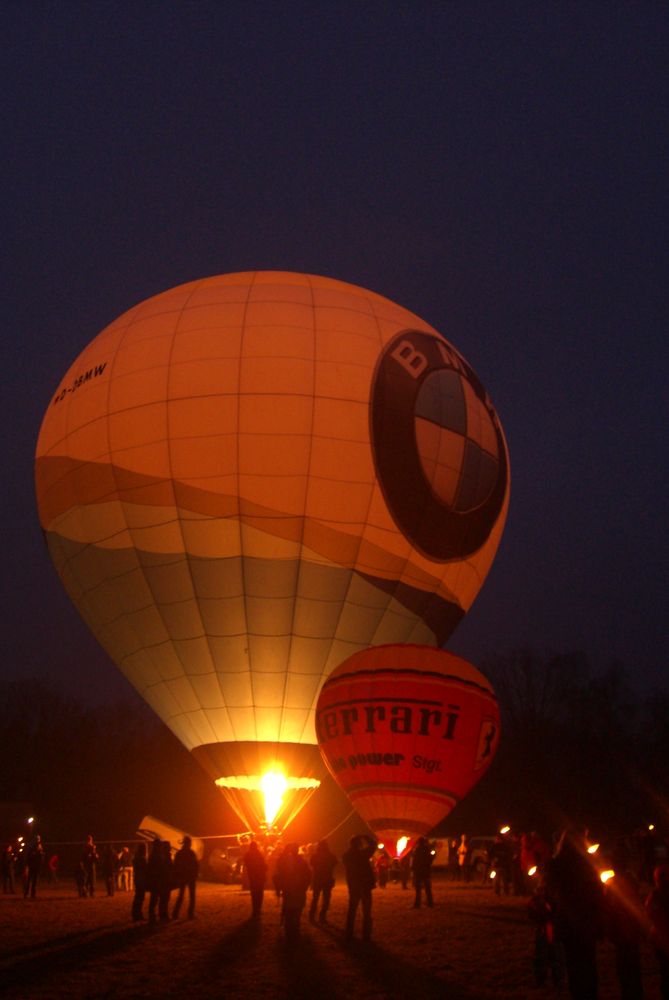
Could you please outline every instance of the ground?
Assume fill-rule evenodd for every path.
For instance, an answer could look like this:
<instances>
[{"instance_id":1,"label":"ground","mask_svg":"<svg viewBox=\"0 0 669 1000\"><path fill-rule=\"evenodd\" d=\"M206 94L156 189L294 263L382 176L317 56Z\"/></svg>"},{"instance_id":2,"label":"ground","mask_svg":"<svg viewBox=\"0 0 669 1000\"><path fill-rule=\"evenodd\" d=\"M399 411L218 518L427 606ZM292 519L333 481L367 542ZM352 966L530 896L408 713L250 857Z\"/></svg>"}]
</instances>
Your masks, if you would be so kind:
<instances>
[{"instance_id":1,"label":"ground","mask_svg":"<svg viewBox=\"0 0 669 1000\"><path fill-rule=\"evenodd\" d=\"M70 883L40 886L35 901L16 896L0 896L0 996L20 1000L91 1000L95 998L151 998L179 996L185 1000L260 1000L275 998L322 1000L389 998L468 1000L539 1000L568 995L564 989L534 987L532 971L533 930L526 917L527 899L496 897L488 887L456 885L436 880L434 909L412 909L413 893L394 884L374 891L374 942L345 947L342 934L346 905L346 889L339 883L335 888L327 927L313 926L303 917L301 941L293 952L287 950L281 934L278 903L273 894L267 892L259 928L249 922L250 897L237 886L199 883L196 919L182 919L152 928L129 921L130 894L79 899ZM599 957L602 1000L619 998L610 946L601 943ZM646 1000L659 999L658 979L652 953L644 948Z\"/></svg>"}]
</instances>

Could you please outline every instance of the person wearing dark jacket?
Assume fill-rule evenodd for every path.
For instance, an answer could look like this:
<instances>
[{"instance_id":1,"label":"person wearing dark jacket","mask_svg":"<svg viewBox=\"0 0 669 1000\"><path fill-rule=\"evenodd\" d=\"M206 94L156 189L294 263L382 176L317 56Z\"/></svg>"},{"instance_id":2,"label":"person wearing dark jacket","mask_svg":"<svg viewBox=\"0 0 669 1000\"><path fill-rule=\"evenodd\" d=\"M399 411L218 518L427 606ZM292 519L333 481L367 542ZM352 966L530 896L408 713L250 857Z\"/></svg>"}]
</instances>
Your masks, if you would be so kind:
<instances>
[{"instance_id":1,"label":"person wearing dark jacket","mask_svg":"<svg viewBox=\"0 0 669 1000\"><path fill-rule=\"evenodd\" d=\"M180 851L176 852L173 864L173 881L178 891L177 898L173 908L172 919L178 918L183 901L186 888L189 894L188 918L193 919L195 910L196 888L196 882L199 871L199 865L196 855L192 848L192 839L185 834Z\"/></svg>"},{"instance_id":2,"label":"person wearing dark jacket","mask_svg":"<svg viewBox=\"0 0 669 1000\"><path fill-rule=\"evenodd\" d=\"M433 907L433 901L431 881L431 872L433 856L429 843L426 838L421 836L417 841L413 851L411 863L415 892L414 908L421 908L421 893L424 888L427 907Z\"/></svg>"},{"instance_id":3,"label":"person wearing dark jacket","mask_svg":"<svg viewBox=\"0 0 669 1000\"><path fill-rule=\"evenodd\" d=\"M353 941L355 920L358 906L362 907L362 939L366 942L371 941L372 921L372 891L375 886L375 878L371 860L377 848L376 839L365 835L358 835L351 838L349 849L345 853L342 858L345 868L349 899L346 921L345 936L346 941Z\"/></svg>"},{"instance_id":4,"label":"person wearing dark jacket","mask_svg":"<svg viewBox=\"0 0 669 1000\"><path fill-rule=\"evenodd\" d=\"M659 965L660 975L660 994L663 1000L669 1000L669 865L663 864L655 867L653 874L654 887L645 901L645 908L651 924L651 939Z\"/></svg>"},{"instance_id":5,"label":"person wearing dark jacket","mask_svg":"<svg viewBox=\"0 0 669 1000\"><path fill-rule=\"evenodd\" d=\"M83 852L82 857L85 878L84 885L84 895L92 897L95 895L96 878L96 866L99 860L99 856L92 835L88 835L86 841Z\"/></svg>"},{"instance_id":6,"label":"person wearing dark jacket","mask_svg":"<svg viewBox=\"0 0 669 1000\"><path fill-rule=\"evenodd\" d=\"M311 880L311 875L309 867L303 857L299 855L297 843L290 843L285 847L277 866L276 878L282 899L282 912L286 944L294 945L299 937L301 915L306 903L307 890Z\"/></svg>"},{"instance_id":7,"label":"person wearing dark jacket","mask_svg":"<svg viewBox=\"0 0 669 1000\"><path fill-rule=\"evenodd\" d=\"M604 887L604 927L607 937L614 947L621 1000L643 1000L644 994L642 976L641 946L646 930L646 916L640 899L638 882L630 870L626 852L619 846L611 859L616 874Z\"/></svg>"},{"instance_id":8,"label":"person wearing dark jacket","mask_svg":"<svg viewBox=\"0 0 669 1000\"><path fill-rule=\"evenodd\" d=\"M319 899L321 900L320 911L318 917L319 923L326 923L326 918L329 907L334 880L333 873L338 859L330 850L326 840L320 840L311 859L312 879L312 896L309 914L310 923L315 923L318 909Z\"/></svg>"},{"instance_id":9,"label":"person wearing dark jacket","mask_svg":"<svg viewBox=\"0 0 669 1000\"><path fill-rule=\"evenodd\" d=\"M596 1000L598 993L598 981L596 959L596 946L602 924L602 884L587 852L587 844L583 833L568 830L563 833L554 858L548 863L546 874L546 894L555 916L555 937L563 945L570 996L576 1000Z\"/></svg>"},{"instance_id":10,"label":"person wearing dark jacket","mask_svg":"<svg viewBox=\"0 0 669 1000\"><path fill-rule=\"evenodd\" d=\"M107 896L113 896L115 891L117 870L118 857L112 845L108 843L102 851L100 864L101 872L105 885Z\"/></svg>"},{"instance_id":11,"label":"person wearing dark jacket","mask_svg":"<svg viewBox=\"0 0 669 1000\"><path fill-rule=\"evenodd\" d=\"M132 865L133 873L134 895L131 912L132 921L140 921L144 919L143 912L143 905L147 888L147 867L146 846L143 842L137 845L134 855Z\"/></svg>"},{"instance_id":12,"label":"person wearing dark jacket","mask_svg":"<svg viewBox=\"0 0 669 1000\"><path fill-rule=\"evenodd\" d=\"M44 849L42 844L40 835L37 833L27 848L24 873L24 898L30 896L33 900L36 896L36 888L39 875L44 857Z\"/></svg>"},{"instance_id":13,"label":"person wearing dark jacket","mask_svg":"<svg viewBox=\"0 0 669 1000\"><path fill-rule=\"evenodd\" d=\"M152 844L151 851L147 866L147 888L150 894L149 905L149 924L156 924L156 907L158 910L158 916L161 922L169 921L169 900L172 884L172 866L170 842L157 839Z\"/></svg>"},{"instance_id":14,"label":"person wearing dark jacket","mask_svg":"<svg viewBox=\"0 0 669 1000\"><path fill-rule=\"evenodd\" d=\"M251 895L252 909L252 920L258 920L261 912L267 875L267 863L256 842L252 840L243 858L243 864Z\"/></svg>"}]
</instances>

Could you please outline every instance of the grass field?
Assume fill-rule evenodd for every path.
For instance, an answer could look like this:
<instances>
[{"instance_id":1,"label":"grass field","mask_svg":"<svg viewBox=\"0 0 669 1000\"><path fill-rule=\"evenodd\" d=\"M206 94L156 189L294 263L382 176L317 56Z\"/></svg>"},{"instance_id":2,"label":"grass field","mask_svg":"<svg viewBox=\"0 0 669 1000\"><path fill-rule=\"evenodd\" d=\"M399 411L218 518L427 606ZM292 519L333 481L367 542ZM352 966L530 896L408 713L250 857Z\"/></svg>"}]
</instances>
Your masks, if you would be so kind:
<instances>
[{"instance_id":1,"label":"grass field","mask_svg":"<svg viewBox=\"0 0 669 1000\"><path fill-rule=\"evenodd\" d=\"M412 909L413 893L394 884L374 891L374 941L345 946L342 933L347 897L344 885L335 886L327 927L312 926L303 918L301 939L295 951L288 951L282 938L278 901L267 892L259 928L249 922L250 897L237 886L199 883L196 920L182 919L152 928L129 921L130 893L79 900L72 885L39 886L36 900L25 900L20 896L0 896L0 996L23 1000L168 997L255 1000L259 998L334 1000L341 998L446 998L450 1000L517 1000L566 996L568 990L534 986L532 971L533 930L525 915L527 899L498 897L481 885L461 886L435 880L435 908ZM619 998L611 947L602 942L599 957L602 1000ZM644 950L646 1000L659 999L658 979L652 952Z\"/></svg>"}]
</instances>

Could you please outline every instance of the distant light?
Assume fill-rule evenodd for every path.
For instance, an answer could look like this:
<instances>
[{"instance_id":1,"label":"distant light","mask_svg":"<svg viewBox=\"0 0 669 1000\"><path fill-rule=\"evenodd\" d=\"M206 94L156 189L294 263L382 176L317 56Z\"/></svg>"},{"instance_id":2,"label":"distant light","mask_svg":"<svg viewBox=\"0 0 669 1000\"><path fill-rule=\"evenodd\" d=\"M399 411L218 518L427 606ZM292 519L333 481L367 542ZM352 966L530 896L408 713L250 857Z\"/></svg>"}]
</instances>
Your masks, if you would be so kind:
<instances>
[{"instance_id":1,"label":"distant light","mask_svg":"<svg viewBox=\"0 0 669 1000\"><path fill-rule=\"evenodd\" d=\"M600 845L599 843L596 843L589 845L586 852L592 855L596 854L599 849Z\"/></svg>"},{"instance_id":2,"label":"distant light","mask_svg":"<svg viewBox=\"0 0 669 1000\"><path fill-rule=\"evenodd\" d=\"M615 876L614 870L605 870L600 873L600 878L603 883L606 883Z\"/></svg>"},{"instance_id":3,"label":"distant light","mask_svg":"<svg viewBox=\"0 0 669 1000\"><path fill-rule=\"evenodd\" d=\"M648 825L648 830L650 831L654 831L655 827L655 825L651 823L651 824Z\"/></svg>"},{"instance_id":4,"label":"distant light","mask_svg":"<svg viewBox=\"0 0 669 1000\"><path fill-rule=\"evenodd\" d=\"M434 856L436 855L436 850L434 849L431 850L431 855Z\"/></svg>"},{"instance_id":5,"label":"distant light","mask_svg":"<svg viewBox=\"0 0 669 1000\"><path fill-rule=\"evenodd\" d=\"M18 842L23 842L24 838L23 836L19 836L18 838Z\"/></svg>"},{"instance_id":6,"label":"distant light","mask_svg":"<svg viewBox=\"0 0 669 1000\"><path fill-rule=\"evenodd\" d=\"M33 816L31 816L27 818L26 822L30 825L34 823L35 819Z\"/></svg>"},{"instance_id":7,"label":"distant light","mask_svg":"<svg viewBox=\"0 0 669 1000\"><path fill-rule=\"evenodd\" d=\"M499 831L501 833L500 834L504 835L510 832L510 828L511 829L509 825L506 825L501 827Z\"/></svg>"},{"instance_id":8,"label":"distant light","mask_svg":"<svg viewBox=\"0 0 669 1000\"><path fill-rule=\"evenodd\" d=\"M528 871L527 875L531 877L536 874L538 869L537 866L532 866Z\"/></svg>"},{"instance_id":9,"label":"distant light","mask_svg":"<svg viewBox=\"0 0 669 1000\"><path fill-rule=\"evenodd\" d=\"M383 843L378 843L377 845L377 849L379 850L383 850L385 846L385 844Z\"/></svg>"},{"instance_id":10,"label":"distant light","mask_svg":"<svg viewBox=\"0 0 669 1000\"><path fill-rule=\"evenodd\" d=\"M497 874L495 870L491 870L489 874L489 878L491 879L495 879Z\"/></svg>"}]
</instances>

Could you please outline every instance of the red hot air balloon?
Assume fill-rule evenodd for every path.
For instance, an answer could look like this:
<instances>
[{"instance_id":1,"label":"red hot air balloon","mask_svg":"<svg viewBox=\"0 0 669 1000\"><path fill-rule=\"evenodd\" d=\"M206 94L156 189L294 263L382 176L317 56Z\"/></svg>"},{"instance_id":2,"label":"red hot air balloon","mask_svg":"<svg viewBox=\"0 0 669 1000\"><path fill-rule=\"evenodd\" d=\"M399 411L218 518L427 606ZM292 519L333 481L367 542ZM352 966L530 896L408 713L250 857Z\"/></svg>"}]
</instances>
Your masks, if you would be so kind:
<instances>
[{"instance_id":1,"label":"red hot air balloon","mask_svg":"<svg viewBox=\"0 0 669 1000\"><path fill-rule=\"evenodd\" d=\"M500 735L500 716L495 694L488 680L468 662L448 652L421 645L382 645L354 654L331 672L320 693L316 714L317 735L324 760L355 808L381 841L395 843L401 838L426 834L439 823L482 777L494 757Z\"/></svg>"}]
</instances>

